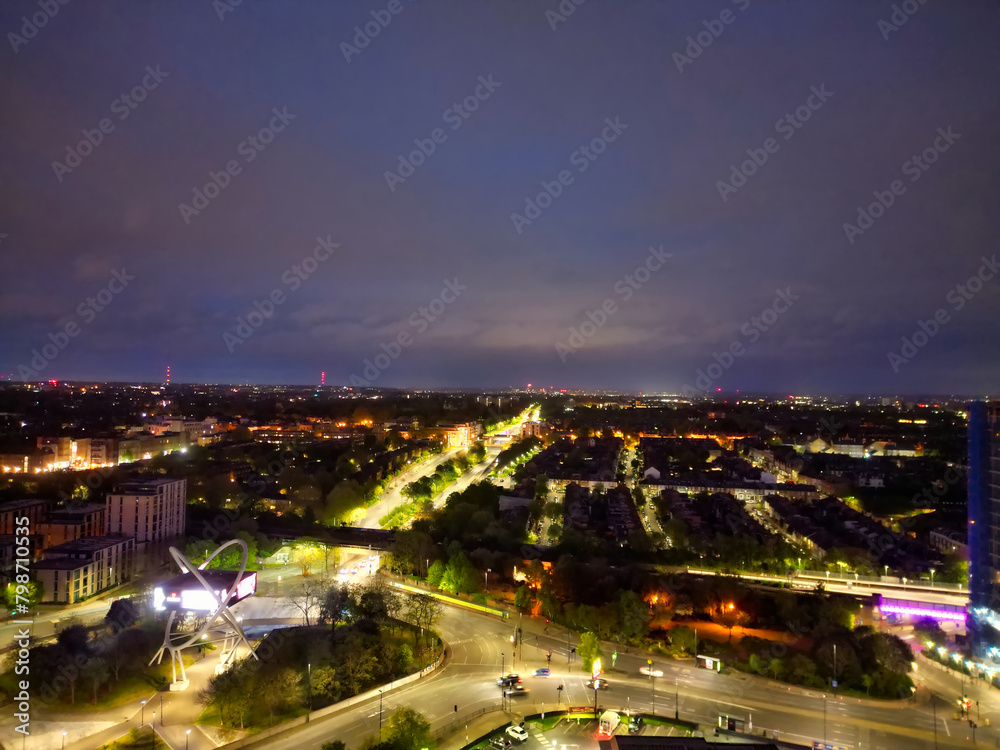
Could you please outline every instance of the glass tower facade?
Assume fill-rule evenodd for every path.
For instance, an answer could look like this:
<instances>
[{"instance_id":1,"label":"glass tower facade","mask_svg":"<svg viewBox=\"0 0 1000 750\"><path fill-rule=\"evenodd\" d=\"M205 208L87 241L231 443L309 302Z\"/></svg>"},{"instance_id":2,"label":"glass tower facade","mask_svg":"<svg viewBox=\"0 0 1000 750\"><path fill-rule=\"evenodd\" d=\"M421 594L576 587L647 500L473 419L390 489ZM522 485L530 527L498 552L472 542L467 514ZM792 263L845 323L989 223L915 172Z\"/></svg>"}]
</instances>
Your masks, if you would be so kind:
<instances>
[{"instance_id":1,"label":"glass tower facade","mask_svg":"<svg viewBox=\"0 0 1000 750\"><path fill-rule=\"evenodd\" d=\"M969 583L970 595L968 627L974 654L980 658L1000 661L1000 403L973 402L969 409L968 460Z\"/></svg>"}]
</instances>

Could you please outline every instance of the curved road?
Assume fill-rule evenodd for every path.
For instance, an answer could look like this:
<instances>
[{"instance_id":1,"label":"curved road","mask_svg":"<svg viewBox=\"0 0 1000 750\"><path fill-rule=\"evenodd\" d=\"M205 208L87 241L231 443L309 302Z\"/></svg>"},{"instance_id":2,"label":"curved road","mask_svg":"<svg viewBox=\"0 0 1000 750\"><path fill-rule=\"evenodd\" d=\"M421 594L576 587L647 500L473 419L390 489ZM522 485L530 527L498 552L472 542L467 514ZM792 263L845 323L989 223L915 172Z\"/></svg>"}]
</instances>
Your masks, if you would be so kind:
<instances>
[{"instance_id":1,"label":"curved road","mask_svg":"<svg viewBox=\"0 0 1000 750\"><path fill-rule=\"evenodd\" d=\"M601 708L649 710L654 706L661 716L674 713L675 680L681 718L715 726L721 713L736 715L751 722L754 733L778 731L781 738L808 745L825 737L828 742L854 749L922 750L934 747L932 709L926 699L897 704L836 697L743 675L720 674L694 667L692 663L661 659L653 665L664 674L652 681L638 673L646 655L621 651L615 668L605 671L612 687L597 696ZM447 606L438 629L450 648L446 665L422 680L384 695L383 719L398 706L410 706L422 712L436 730L484 708L497 708L500 698L496 680L502 670L511 671L511 636L515 622ZM594 696L577 661L568 666L566 631L536 620L524 620L524 645L513 666L531 692L513 703L514 715L556 709L560 698L557 686L562 684L561 705L593 706ZM339 739L356 748L367 736L378 734L379 702L375 699L268 740L267 747L277 750L317 750L326 740ZM938 700L938 747L967 745L968 725L954 720L942 700ZM552 650L551 677L530 677L531 670L546 665L545 651ZM981 728L976 739L990 747L997 740L995 731ZM947 690L936 676L933 688ZM497 725L508 719L498 713Z\"/></svg>"}]
</instances>

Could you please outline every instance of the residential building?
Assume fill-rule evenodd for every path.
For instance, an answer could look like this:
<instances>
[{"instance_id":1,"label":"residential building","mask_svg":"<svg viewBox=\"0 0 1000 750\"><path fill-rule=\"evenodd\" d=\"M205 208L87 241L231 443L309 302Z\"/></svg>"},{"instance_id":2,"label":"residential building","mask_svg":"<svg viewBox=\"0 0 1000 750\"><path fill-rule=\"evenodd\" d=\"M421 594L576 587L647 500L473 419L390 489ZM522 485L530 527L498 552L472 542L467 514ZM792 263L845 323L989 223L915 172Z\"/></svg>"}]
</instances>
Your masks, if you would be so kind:
<instances>
[{"instance_id":1,"label":"residential building","mask_svg":"<svg viewBox=\"0 0 1000 750\"><path fill-rule=\"evenodd\" d=\"M105 534L106 524L106 505L91 503L53 510L49 515L48 520L38 525L38 532L44 536L44 547L47 548L85 537L98 536Z\"/></svg>"},{"instance_id":2,"label":"residential building","mask_svg":"<svg viewBox=\"0 0 1000 750\"><path fill-rule=\"evenodd\" d=\"M48 503L44 500L38 499L23 499L3 503L0 507L0 534L17 534L16 526L23 528L23 524L16 524L16 519L27 518L29 534L36 534L40 532L39 526L46 517Z\"/></svg>"},{"instance_id":3,"label":"residential building","mask_svg":"<svg viewBox=\"0 0 1000 750\"><path fill-rule=\"evenodd\" d=\"M929 534L929 542L932 547L945 554L957 554L964 558L968 558L969 550L966 536L959 532L943 528L939 528L932 530Z\"/></svg>"},{"instance_id":4,"label":"residential building","mask_svg":"<svg viewBox=\"0 0 1000 750\"><path fill-rule=\"evenodd\" d=\"M135 537L136 543L141 546L149 542L162 542L171 540L183 535L185 531L186 505L186 480L160 478L126 483L118 487L118 491L107 496L106 505L106 528L108 534L122 534Z\"/></svg>"},{"instance_id":5,"label":"residential building","mask_svg":"<svg viewBox=\"0 0 1000 750\"><path fill-rule=\"evenodd\" d=\"M54 602L71 604L85 599L129 580L135 572L135 538L118 534L83 538L56 546L46 551L45 558L33 565L33 573L44 589L44 600Z\"/></svg>"}]
</instances>

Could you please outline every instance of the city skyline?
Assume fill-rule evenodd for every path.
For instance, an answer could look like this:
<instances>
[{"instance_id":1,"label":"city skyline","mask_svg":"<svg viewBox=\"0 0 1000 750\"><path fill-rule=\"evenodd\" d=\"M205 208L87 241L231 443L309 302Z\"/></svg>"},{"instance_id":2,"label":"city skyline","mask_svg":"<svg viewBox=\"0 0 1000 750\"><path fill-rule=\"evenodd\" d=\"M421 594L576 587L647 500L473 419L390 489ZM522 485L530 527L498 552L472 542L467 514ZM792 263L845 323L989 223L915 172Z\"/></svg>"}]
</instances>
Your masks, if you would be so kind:
<instances>
[{"instance_id":1,"label":"city skyline","mask_svg":"<svg viewBox=\"0 0 1000 750\"><path fill-rule=\"evenodd\" d=\"M1000 153L991 133L1000 56L993 43L1000 10L980 3L775 6L748 0L718 3L481 5L395 1L348 7L211 4L102 6L60 5L40 23L38 2L15 2L0 10L8 68L0 89L13 106L3 124L5 200L0 203L0 269L9 286L0 303L4 379L159 382L170 364L174 382L310 384L325 370L327 385L438 389L536 387L678 393L786 393L993 394L1000 353L988 344L999 309L992 246L1000 188L990 175Z\"/></svg>"}]
</instances>

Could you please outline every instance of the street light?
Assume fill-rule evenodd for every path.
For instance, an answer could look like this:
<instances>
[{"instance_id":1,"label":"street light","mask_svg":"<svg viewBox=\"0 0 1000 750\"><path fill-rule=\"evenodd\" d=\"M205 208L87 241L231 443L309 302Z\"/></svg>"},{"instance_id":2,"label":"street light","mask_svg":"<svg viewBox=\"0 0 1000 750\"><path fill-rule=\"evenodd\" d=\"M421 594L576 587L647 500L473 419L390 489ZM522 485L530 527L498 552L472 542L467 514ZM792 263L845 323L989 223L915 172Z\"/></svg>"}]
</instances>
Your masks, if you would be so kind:
<instances>
[{"instance_id":1,"label":"street light","mask_svg":"<svg viewBox=\"0 0 1000 750\"><path fill-rule=\"evenodd\" d=\"M383 697L383 692L380 688L379 693L379 739L381 743L382 719Z\"/></svg>"},{"instance_id":2,"label":"street light","mask_svg":"<svg viewBox=\"0 0 1000 750\"><path fill-rule=\"evenodd\" d=\"M934 583L934 577L936 570L933 568L930 569L931 583L931 587L933 587Z\"/></svg>"},{"instance_id":3,"label":"street light","mask_svg":"<svg viewBox=\"0 0 1000 750\"><path fill-rule=\"evenodd\" d=\"M144 708L146 704L146 700L142 700L141 703L141 720L140 724L144 726Z\"/></svg>"},{"instance_id":4,"label":"street light","mask_svg":"<svg viewBox=\"0 0 1000 750\"><path fill-rule=\"evenodd\" d=\"M161 722L161 726L163 726L163 714L164 716L163 707L163 697L161 694L160 699L160 708ZM154 712L154 716L155 718L155 714Z\"/></svg>"},{"instance_id":5,"label":"street light","mask_svg":"<svg viewBox=\"0 0 1000 750\"><path fill-rule=\"evenodd\" d=\"M308 702L309 712L312 713L311 687L311 663L307 663L308 681Z\"/></svg>"},{"instance_id":6,"label":"street light","mask_svg":"<svg viewBox=\"0 0 1000 750\"><path fill-rule=\"evenodd\" d=\"M68 732L64 731L62 733L62 746L63 750L65 748L65 744L67 733Z\"/></svg>"},{"instance_id":7,"label":"street light","mask_svg":"<svg viewBox=\"0 0 1000 750\"><path fill-rule=\"evenodd\" d=\"M188 750L189 746L189 739L191 731L189 728L185 733L186 734L185 743L185 750Z\"/></svg>"},{"instance_id":8,"label":"street light","mask_svg":"<svg viewBox=\"0 0 1000 750\"><path fill-rule=\"evenodd\" d=\"M485 573L485 581L484 592L488 592L488 576L491 571L492 570L488 568Z\"/></svg>"}]
</instances>

